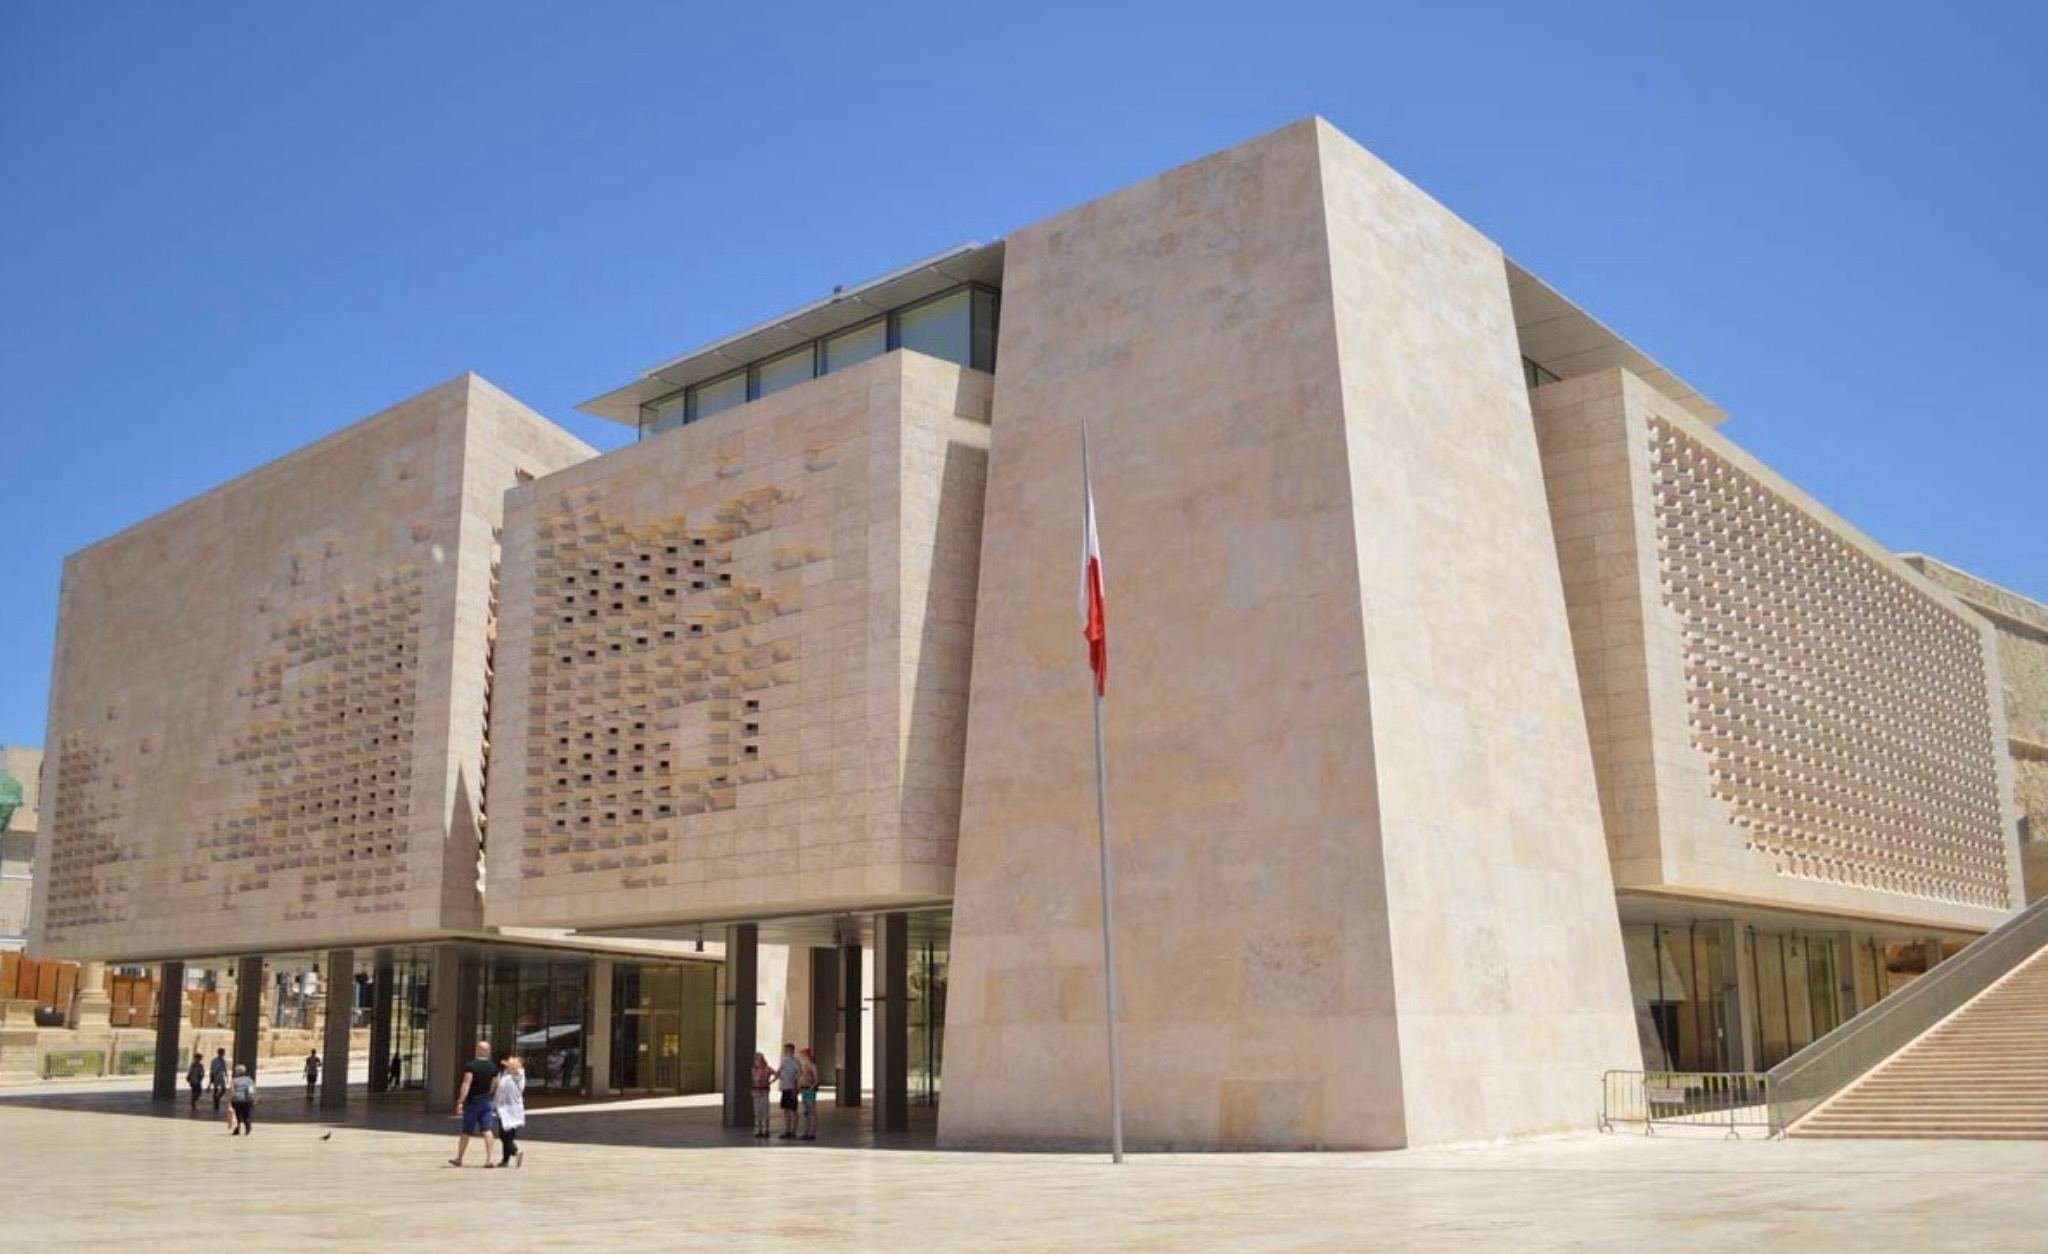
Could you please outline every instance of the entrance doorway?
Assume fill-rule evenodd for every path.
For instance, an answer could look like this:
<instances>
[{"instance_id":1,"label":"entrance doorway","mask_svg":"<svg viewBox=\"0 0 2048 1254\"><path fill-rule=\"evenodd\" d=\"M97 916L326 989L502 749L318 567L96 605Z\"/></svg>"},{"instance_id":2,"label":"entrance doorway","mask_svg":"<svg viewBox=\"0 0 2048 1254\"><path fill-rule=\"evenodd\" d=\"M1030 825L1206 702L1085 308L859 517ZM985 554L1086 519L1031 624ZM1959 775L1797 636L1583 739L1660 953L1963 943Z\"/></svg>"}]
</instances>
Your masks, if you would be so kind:
<instances>
[{"instance_id":1,"label":"entrance doorway","mask_svg":"<svg viewBox=\"0 0 2048 1254\"><path fill-rule=\"evenodd\" d=\"M643 1095L714 1092L717 1088L714 1029L716 973L709 965L670 966L619 962L613 966L611 1084L619 1093Z\"/></svg>"}]
</instances>

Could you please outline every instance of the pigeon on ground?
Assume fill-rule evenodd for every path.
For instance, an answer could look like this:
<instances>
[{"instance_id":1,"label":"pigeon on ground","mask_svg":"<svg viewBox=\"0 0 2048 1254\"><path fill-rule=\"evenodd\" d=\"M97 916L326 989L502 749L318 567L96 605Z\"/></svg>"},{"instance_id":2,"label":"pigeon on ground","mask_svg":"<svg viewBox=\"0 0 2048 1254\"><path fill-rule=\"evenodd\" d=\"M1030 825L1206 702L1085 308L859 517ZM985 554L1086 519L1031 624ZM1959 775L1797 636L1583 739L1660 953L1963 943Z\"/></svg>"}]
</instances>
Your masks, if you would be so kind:
<instances>
[{"instance_id":1,"label":"pigeon on ground","mask_svg":"<svg viewBox=\"0 0 2048 1254\"><path fill-rule=\"evenodd\" d=\"M322 1142L331 1140L334 1132L330 1131L323 1134L321 1138Z\"/></svg>"}]
</instances>

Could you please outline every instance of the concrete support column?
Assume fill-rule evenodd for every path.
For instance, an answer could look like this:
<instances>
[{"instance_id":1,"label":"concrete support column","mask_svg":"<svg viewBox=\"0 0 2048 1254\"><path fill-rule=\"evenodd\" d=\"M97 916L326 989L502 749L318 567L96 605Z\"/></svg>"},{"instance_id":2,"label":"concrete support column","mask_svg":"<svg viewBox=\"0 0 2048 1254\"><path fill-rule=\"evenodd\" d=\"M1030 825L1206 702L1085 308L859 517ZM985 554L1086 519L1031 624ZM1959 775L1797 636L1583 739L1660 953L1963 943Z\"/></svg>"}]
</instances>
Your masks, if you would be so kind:
<instances>
[{"instance_id":1,"label":"concrete support column","mask_svg":"<svg viewBox=\"0 0 2048 1254\"><path fill-rule=\"evenodd\" d=\"M908 1131L908 915L898 912L875 916L874 1026L875 1092L874 1128L878 1131Z\"/></svg>"},{"instance_id":2,"label":"concrete support column","mask_svg":"<svg viewBox=\"0 0 2048 1254\"><path fill-rule=\"evenodd\" d=\"M244 1065L252 1077L258 1073L257 1053L259 1049L264 1000L265 963L261 955L239 958L236 969L236 1004L231 1062Z\"/></svg>"},{"instance_id":3,"label":"concrete support column","mask_svg":"<svg viewBox=\"0 0 2048 1254\"><path fill-rule=\"evenodd\" d=\"M1719 933L1719 945L1726 958L1724 966L1724 992L1728 1023L1728 1065L1731 1070L1754 1071L1759 1069L1755 968L1748 929L1731 920L1720 920L1711 924Z\"/></svg>"},{"instance_id":4,"label":"concrete support column","mask_svg":"<svg viewBox=\"0 0 2048 1254\"><path fill-rule=\"evenodd\" d=\"M375 964L369 1044L369 1092L383 1093L389 1086L389 1066L392 1049L395 967L389 959L381 959Z\"/></svg>"},{"instance_id":5,"label":"concrete support column","mask_svg":"<svg viewBox=\"0 0 2048 1254\"><path fill-rule=\"evenodd\" d=\"M461 954L454 946L443 944L432 948L428 995L428 1012L424 1100L428 1110L440 1110L453 1105L459 1082L460 1070L475 1042L462 1040L461 1007L467 991L461 988Z\"/></svg>"},{"instance_id":6,"label":"concrete support column","mask_svg":"<svg viewBox=\"0 0 2048 1254\"><path fill-rule=\"evenodd\" d=\"M758 926L750 923L730 926L726 929L725 948L726 991L723 1006L723 1051L725 1062L723 1121L727 1127L753 1126L750 1068L756 1048L756 1011L758 999Z\"/></svg>"},{"instance_id":7,"label":"concrete support column","mask_svg":"<svg viewBox=\"0 0 2048 1254\"><path fill-rule=\"evenodd\" d=\"M329 951L326 962L324 1046L320 1103L323 1109L339 1110L345 1108L348 1083L350 1031L356 997L353 950Z\"/></svg>"},{"instance_id":8,"label":"concrete support column","mask_svg":"<svg viewBox=\"0 0 2048 1254\"><path fill-rule=\"evenodd\" d=\"M159 1101L174 1100L178 1093L184 1067L181 1037L182 1001L185 971L183 961L169 961L159 966L155 1030L156 1034L152 1097Z\"/></svg>"},{"instance_id":9,"label":"concrete support column","mask_svg":"<svg viewBox=\"0 0 2048 1254\"><path fill-rule=\"evenodd\" d=\"M608 1094L612 1089L611 1064L614 1013L613 996L613 960L599 958L593 961L590 990L591 1020L585 1031L587 1071L590 1095L597 1096Z\"/></svg>"},{"instance_id":10,"label":"concrete support column","mask_svg":"<svg viewBox=\"0 0 2048 1254\"><path fill-rule=\"evenodd\" d=\"M1860 999L1855 966L1856 951L1855 938L1851 933L1844 931L1833 935L1835 977L1838 990L1838 1005L1841 1021L1845 1022L1868 1007Z\"/></svg>"},{"instance_id":11,"label":"concrete support column","mask_svg":"<svg viewBox=\"0 0 2048 1254\"><path fill-rule=\"evenodd\" d=\"M838 1106L859 1107L863 1100L863 951L857 935L839 951L839 1007L840 1019L838 1038L840 1063L836 1080L835 1101Z\"/></svg>"},{"instance_id":12,"label":"concrete support column","mask_svg":"<svg viewBox=\"0 0 2048 1254\"><path fill-rule=\"evenodd\" d=\"M106 963L89 961L82 963L71 1005L68 1009L70 1027L81 1030L105 1030L110 1028L110 1000L106 987Z\"/></svg>"}]
</instances>

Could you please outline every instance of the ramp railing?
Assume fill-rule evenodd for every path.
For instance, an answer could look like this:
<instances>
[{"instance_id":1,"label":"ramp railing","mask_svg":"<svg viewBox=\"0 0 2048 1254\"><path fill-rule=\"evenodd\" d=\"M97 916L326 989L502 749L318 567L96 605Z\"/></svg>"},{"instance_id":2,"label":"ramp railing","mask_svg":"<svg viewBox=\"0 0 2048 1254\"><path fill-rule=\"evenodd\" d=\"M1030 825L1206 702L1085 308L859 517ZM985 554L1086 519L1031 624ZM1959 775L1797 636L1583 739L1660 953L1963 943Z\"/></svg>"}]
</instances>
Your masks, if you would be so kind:
<instances>
[{"instance_id":1,"label":"ramp railing","mask_svg":"<svg viewBox=\"0 0 2048 1254\"><path fill-rule=\"evenodd\" d=\"M2048 945L2048 898L2043 898L2013 915L1922 976L1779 1063L1766 1074L1772 1127L1781 1135L1805 1115L1958 1010Z\"/></svg>"}]
</instances>

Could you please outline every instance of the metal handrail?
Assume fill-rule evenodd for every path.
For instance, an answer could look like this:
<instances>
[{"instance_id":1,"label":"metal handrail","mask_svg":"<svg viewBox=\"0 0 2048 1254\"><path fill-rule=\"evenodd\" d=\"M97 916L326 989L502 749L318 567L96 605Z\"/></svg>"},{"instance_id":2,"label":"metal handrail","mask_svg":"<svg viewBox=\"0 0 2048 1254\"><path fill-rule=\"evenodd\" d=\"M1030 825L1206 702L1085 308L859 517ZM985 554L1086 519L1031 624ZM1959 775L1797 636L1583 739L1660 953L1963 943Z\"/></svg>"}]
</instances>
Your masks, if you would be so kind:
<instances>
[{"instance_id":1,"label":"metal handrail","mask_svg":"<svg viewBox=\"0 0 2048 1254\"><path fill-rule=\"evenodd\" d=\"M2048 897L2020 910L1917 979L1780 1062L1767 1073L1772 1126L1781 1135L1807 1113L1963 1007L2048 944Z\"/></svg>"}]
</instances>

